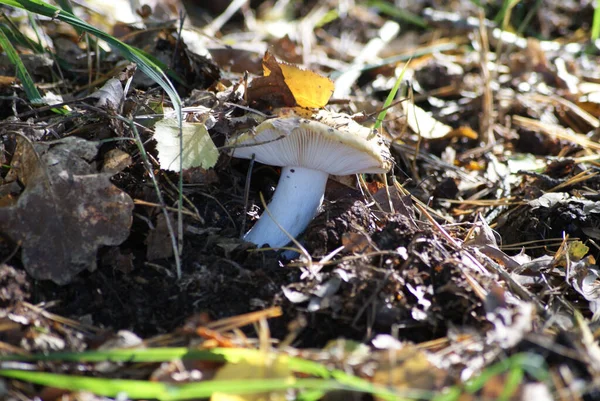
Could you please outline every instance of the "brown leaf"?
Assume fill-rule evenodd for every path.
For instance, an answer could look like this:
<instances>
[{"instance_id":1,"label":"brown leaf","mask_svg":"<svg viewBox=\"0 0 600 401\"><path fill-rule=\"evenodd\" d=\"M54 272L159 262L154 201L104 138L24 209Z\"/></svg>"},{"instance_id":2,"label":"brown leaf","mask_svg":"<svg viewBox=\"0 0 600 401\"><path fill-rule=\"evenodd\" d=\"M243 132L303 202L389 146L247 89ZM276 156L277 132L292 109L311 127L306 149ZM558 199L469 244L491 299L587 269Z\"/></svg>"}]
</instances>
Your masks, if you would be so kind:
<instances>
[{"instance_id":1,"label":"brown leaf","mask_svg":"<svg viewBox=\"0 0 600 401\"><path fill-rule=\"evenodd\" d=\"M15 80L16 80L14 76L10 76L0 75L0 87L4 87L2 88L8 87L14 84Z\"/></svg>"},{"instance_id":2,"label":"brown leaf","mask_svg":"<svg viewBox=\"0 0 600 401\"><path fill-rule=\"evenodd\" d=\"M277 61L273 55L267 51L264 56L262 61L266 76L254 78L249 86L247 94L249 104L254 105L263 104L269 105L275 108L280 107L292 107L296 105L296 101L292 93L286 84L283 73Z\"/></svg>"},{"instance_id":3,"label":"brown leaf","mask_svg":"<svg viewBox=\"0 0 600 401\"><path fill-rule=\"evenodd\" d=\"M119 245L127 238L131 224L133 203L130 197L110 183L110 174L98 174L90 162L96 155L99 144L69 136L53 147L43 144L31 144L23 140L19 141L13 165L20 163L19 179L27 185L15 206L0 208L0 227L3 232L22 245L22 261L29 274L37 279L47 279L59 284L66 284L77 274L85 269L94 270L96 266L96 253L99 246L106 245Z\"/></svg>"},{"instance_id":4,"label":"brown leaf","mask_svg":"<svg viewBox=\"0 0 600 401\"><path fill-rule=\"evenodd\" d=\"M372 242L368 234L359 232L347 232L342 235L342 245L349 251L355 253L363 253L372 252L374 249L372 245Z\"/></svg>"},{"instance_id":5,"label":"brown leaf","mask_svg":"<svg viewBox=\"0 0 600 401\"><path fill-rule=\"evenodd\" d=\"M259 74L262 70L261 66L260 55L255 52L247 50L229 47L208 49L213 60L222 68L229 68L229 71L239 73L243 73L247 71L253 74Z\"/></svg>"},{"instance_id":6,"label":"brown leaf","mask_svg":"<svg viewBox=\"0 0 600 401\"><path fill-rule=\"evenodd\" d=\"M119 149L112 149L105 154L104 159L102 170L105 173L116 174L122 171L133 163L131 156L127 153Z\"/></svg>"}]
</instances>

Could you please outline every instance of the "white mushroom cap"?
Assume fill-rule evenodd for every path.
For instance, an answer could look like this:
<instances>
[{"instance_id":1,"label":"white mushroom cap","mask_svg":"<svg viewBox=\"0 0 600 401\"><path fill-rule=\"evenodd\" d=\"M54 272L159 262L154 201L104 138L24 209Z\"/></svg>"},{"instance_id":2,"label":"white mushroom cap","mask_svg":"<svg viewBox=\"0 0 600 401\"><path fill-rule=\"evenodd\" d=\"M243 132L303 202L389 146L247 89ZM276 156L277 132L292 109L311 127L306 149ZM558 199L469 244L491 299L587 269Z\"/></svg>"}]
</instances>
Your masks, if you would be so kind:
<instances>
[{"instance_id":1,"label":"white mushroom cap","mask_svg":"<svg viewBox=\"0 0 600 401\"><path fill-rule=\"evenodd\" d=\"M233 157L250 159L254 154L255 160L264 164L283 167L288 166L304 167L325 172L334 175L346 175L362 173L383 173L389 171L392 165L390 151L377 132L359 124L347 115L322 110L313 115L311 119L304 118L291 109L284 109L279 117L266 120L257 126L254 131L237 136L231 140L230 144L240 146L233 149Z\"/></svg>"},{"instance_id":2,"label":"white mushroom cap","mask_svg":"<svg viewBox=\"0 0 600 401\"><path fill-rule=\"evenodd\" d=\"M279 117L263 121L253 132L241 134L228 142L234 147L233 156L241 158L252 158L264 164L273 165L282 167L282 173L276 190L268 206L269 213L264 213L253 227L243 238L258 245L269 244L273 247L282 247L304 230L316 214L322 202L328 175L346 175L360 173L383 173L388 171L392 164L390 152L377 132L358 124L347 115L321 111L307 119L292 109L281 110Z\"/></svg>"}]
</instances>

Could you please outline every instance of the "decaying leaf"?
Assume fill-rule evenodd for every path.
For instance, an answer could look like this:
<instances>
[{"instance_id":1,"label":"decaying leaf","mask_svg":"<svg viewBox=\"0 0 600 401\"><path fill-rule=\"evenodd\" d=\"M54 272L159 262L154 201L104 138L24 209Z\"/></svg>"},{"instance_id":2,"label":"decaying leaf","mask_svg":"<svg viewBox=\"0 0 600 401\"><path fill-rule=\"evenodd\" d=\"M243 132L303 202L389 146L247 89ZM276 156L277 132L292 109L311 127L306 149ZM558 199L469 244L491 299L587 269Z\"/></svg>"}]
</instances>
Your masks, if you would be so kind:
<instances>
[{"instance_id":1,"label":"decaying leaf","mask_svg":"<svg viewBox=\"0 0 600 401\"><path fill-rule=\"evenodd\" d=\"M588 252L589 251L589 247L582 242L580 241L573 241L568 244L568 252L571 259L575 261L578 261L584 258L584 257Z\"/></svg>"},{"instance_id":2,"label":"decaying leaf","mask_svg":"<svg viewBox=\"0 0 600 401\"><path fill-rule=\"evenodd\" d=\"M327 104L334 90L334 85L332 81L312 71L302 69L290 64L278 62L271 53L266 52L263 61L264 76L255 78L248 89L248 99L250 103L262 102L274 107L291 107L298 106L308 108L322 108Z\"/></svg>"},{"instance_id":3,"label":"decaying leaf","mask_svg":"<svg viewBox=\"0 0 600 401\"><path fill-rule=\"evenodd\" d=\"M179 130L177 120L173 118L164 119L156 123L155 128L154 138L157 142L158 157L161 168L166 170L179 171L180 165L179 158L181 153L183 160L183 169L195 167L209 168L215 165L219 155L218 151L211 138L207 130L205 123L194 123L182 122L183 145L183 149L180 148Z\"/></svg>"},{"instance_id":4,"label":"decaying leaf","mask_svg":"<svg viewBox=\"0 0 600 401\"><path fill-rule=\"evenodd\" d=\"M111 108L115 110L120 110L122 106L124 99L124 90L122 85L120 81L115 78L111 78L99 89L95 92L90 95L91 98L97 98L96 106L103 108Z\"/></svg>"},{"instance_id":5,"label":"decaying leaf","mask_svg":"<svg viewBox=\"0 0 600 401\"><path fill-rule=\"evenodd\" d=\"M596 213L600 213L600 202L586 199L582 199L572 196L567 193L557 192L550 192L545 194L544 194L537 199L532 200L528 202L532 209L544 208L548 208L550 209L559 206L564 206L582 210L584 214Z\"/></svg>"},{"instance_id":6,"label":"decaying leaf","mask_svg":"<svg viewBox=\"0 0 600 401\"><path fill-rule=\"evenodd\" d=\"M102 172L105 173L116 174L122 171L133 163L131 156L127 153L117 148L115 148L107 152L104 156L104 160L102 168Z\"/></svg>"},{"instance_id":7,"label":"decaying leaf","mask_svg":"<svg viewBox=\"0 0 600 401\"><path fill-rule=\"evenodd\" d=\"M24 140L19 140L13 163L18 179L27 186L14 206L0 208L0 225L2 232L21 244L23 264L30 275L37 279L47 279L59 284L66 284L77 274L85 269L94 270L96 266L96 252L101 245L119 245L128 237L132 218L133 203L130 197L110 182L110 174L97 173L90 161L96 156L99 144L74 137L67 137L54 146L38 143L33 145Z\"/></svg>"},{"instance_id":8,"label":"decaying leaf","mask_svg":"<svg viewBox=\"0 0 600 401\"><path fill-rule=\"evenodd\" d=\"M571 268L574 274L571 283L574 289L586 299L589 303L589 309L594 314L592 320L596 321L600 316L600 270L595 266L591 264L587 257L586 258L572 264Z\"/></svg>"}]
</instances>

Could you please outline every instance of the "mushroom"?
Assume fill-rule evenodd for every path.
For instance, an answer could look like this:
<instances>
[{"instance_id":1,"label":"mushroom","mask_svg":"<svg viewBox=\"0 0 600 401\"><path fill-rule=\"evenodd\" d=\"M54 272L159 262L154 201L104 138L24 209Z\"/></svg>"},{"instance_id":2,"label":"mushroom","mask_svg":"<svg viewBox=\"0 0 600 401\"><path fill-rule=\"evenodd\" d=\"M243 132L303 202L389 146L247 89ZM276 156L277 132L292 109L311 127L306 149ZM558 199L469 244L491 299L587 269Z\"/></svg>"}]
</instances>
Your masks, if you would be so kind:
<instances>
[{"instance_id":1,"label":"mushroom","mask_svg":"<svg viewBox=\"0 0 600 401\"><path fill-rule=\"evenodd\" d=\"M260 246L268 244L272 247L281 247L290 242L290 238L278 227L274 220L294 238L304 231L316 214L323 200L326 183L329 175L346 175L362 173L385 173L391 168L392 162L389 150L376 131L360 125L348 115L321 110L309 119L305 118L292 109L283 109L276 118L265 120L252 131L231 138L228 144L233 146L233 157L250 159L254 156L255 160L264 164L282 167L281 175L275 192L267 207L270 213L263 213L256 224L245 234L244 239Z\"/></svg>"}]
</instances>

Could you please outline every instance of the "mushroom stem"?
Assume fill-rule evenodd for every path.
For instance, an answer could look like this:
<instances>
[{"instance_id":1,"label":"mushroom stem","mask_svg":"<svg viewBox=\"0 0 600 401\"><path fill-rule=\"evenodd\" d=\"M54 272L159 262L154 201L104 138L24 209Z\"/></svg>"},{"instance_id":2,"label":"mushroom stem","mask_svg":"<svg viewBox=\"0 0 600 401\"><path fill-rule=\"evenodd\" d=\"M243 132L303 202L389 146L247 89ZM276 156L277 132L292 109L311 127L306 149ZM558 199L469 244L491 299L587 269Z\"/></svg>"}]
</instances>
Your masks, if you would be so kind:
<instances>
[{"instance_id":1,"label":"mushroom stem","mask_svg":"<svg viewBox=\"0 0 600 401\"><path fill-rule=\"evenodd\" d=\"M283 167L279 182L271 201L267 206L271 214L272 218L264 211L257 223L245 234L244 239L260 246L268 244L272 247L282 247L290 242L290 238L274 223L273 218L294 238L304 231L310 222L314 218L323 199L328 173L311 169L299 167Z\"/></svg>"}]
</instances>

